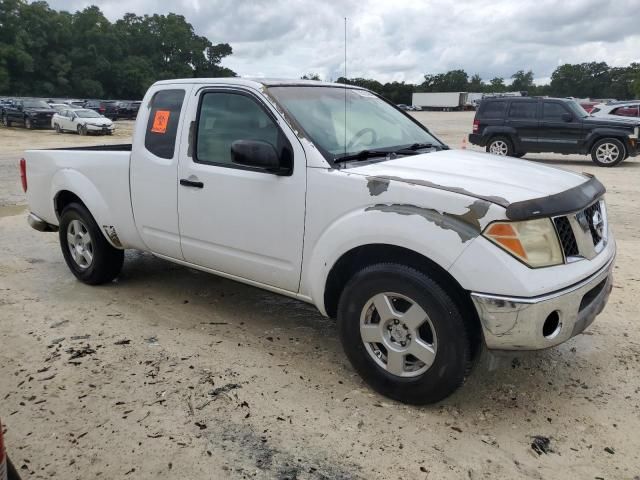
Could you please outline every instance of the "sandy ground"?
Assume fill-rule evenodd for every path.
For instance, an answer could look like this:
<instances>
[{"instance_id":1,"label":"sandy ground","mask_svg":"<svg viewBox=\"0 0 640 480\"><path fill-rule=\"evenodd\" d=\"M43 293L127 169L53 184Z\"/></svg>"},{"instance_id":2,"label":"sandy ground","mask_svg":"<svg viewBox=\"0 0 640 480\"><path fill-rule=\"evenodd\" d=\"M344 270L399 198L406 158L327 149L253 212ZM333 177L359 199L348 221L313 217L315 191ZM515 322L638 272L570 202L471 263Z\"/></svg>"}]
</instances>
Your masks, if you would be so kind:
<instances>
[{"instance_id":1,"label":"sandy ground","mask_svg":"<svg viewBox=\"0 0 640 480\"><path fill-rule=\"evenodd\" d=\"M546 351L497 357L483 354L466 386L438 405L416 408L395 403L370 391L353 371L340 349L335 324L304 304L134 252L128 253L121 277L109 286L91 287L78 283L65 267L55 234L43 234L30 229L25 222L24 201L16 175L16 164L24 148L126 141L133 126L122 121L116 137L84 138L44 131L0 129L0 414L6 426L9 452L25 478L110 478L419 479L633 479L640 475L640 337L636 300L640 294L640 221L637 205L640 163L634 159L612 169L598 169L584 156L533 155L529 158L571 169L596 173L608 189L609 210L619 247L614 289L608 307L588 331L559 347ZM456 149L471 126L472 113L416 113L417 117ZM549 436L551 451L538 456L530 446L534 435Z\"/></svg>"}]
</instances>

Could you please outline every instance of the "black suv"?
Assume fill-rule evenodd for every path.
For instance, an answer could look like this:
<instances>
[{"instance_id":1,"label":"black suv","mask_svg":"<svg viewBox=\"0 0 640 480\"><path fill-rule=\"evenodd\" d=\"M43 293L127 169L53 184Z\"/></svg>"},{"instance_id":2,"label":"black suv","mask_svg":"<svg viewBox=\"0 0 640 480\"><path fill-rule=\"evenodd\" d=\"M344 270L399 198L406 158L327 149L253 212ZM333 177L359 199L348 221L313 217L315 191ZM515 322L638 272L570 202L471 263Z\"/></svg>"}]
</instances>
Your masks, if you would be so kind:
<instances>
[{"instance_id":1,"label":"black suv","mask_svg":"<svg viewBox=\"0 0 640 480\"><path fill-rule=\"evenodd\" d=\"M51 120L56 111L52 108L43 99L19 99L4 107L2 111L2 124L9 127L15 124L19 124L29 129L38 127L43 128L51 128Z\"/></svg>"},{"instance_id":2,"label":"black suv","mask_svg":"<svg viewBox=\"0 0 640 480\"><path fill-rule=\"evenodd\" d=\"M520 97L501 97L485 99L481 102L473 123L473 133L469 135L469 141L473 144L485 147L487 152L502 155L520 157L531 152L552 152L566 154L591 154L593 162L600 166L613 167L628 157L639 155L638 141L640 121L632 119L612 120L591 116L574 100L555 98Z\"/></svg>"}]
</instances>

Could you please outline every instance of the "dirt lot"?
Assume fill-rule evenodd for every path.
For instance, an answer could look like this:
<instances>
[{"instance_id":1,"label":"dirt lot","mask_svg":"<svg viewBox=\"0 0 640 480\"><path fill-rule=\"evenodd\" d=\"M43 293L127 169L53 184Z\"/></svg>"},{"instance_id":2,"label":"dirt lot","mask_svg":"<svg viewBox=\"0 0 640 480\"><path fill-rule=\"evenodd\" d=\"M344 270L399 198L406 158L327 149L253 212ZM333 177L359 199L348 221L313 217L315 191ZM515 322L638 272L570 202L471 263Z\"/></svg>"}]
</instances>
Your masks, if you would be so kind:
<instances>
[{"instance_id":1,"label":"dirt lot","mask_svg":"<svg viewBox=\"0 0 640 480\"><path fill-rule=\"evenodd\" d=\"M640 475L640 334L636 302L640 295L640 218L637 205L640 162L632 159L613 169L598 169L584 156L533 155L527 158L597 175L607 187L609 210L619 247L614 289L607 309L587 332L557 348L546 351L499 357L483 354L466 386L439 405L420 408L404 406L372 393L354 373L341 351L334 323L304 304L163 261L146 254L128 252L122 276L109 286L89 287L76 281L63 262L55 234L38 233L26 226L23 196L17 180L16 162L24 148L128 141L133 124L120 122L117 136L92 138L0 128L0 415L6 425L9 452L25 478L132 478L423 479L633 479ZM424 113L415 114L455 149L471 127L472 113ZM530 447L534 435L550 437L550 452L538 454Z\"/></svg>"}]
</instances>

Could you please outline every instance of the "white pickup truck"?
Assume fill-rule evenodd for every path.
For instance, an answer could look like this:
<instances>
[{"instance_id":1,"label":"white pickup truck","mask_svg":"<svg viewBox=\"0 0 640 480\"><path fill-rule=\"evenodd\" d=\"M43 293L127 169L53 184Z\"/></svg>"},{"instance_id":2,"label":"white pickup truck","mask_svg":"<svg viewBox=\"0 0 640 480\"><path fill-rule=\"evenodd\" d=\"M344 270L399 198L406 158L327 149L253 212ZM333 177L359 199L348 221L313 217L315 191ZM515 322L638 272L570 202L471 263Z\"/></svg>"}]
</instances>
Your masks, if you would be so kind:
<instances>
[{"instance_id":1,"label":"white pickup truck","mask_svg":"<svg viewBox=\"0 0 640 480\"><path fill-rule=\"evenodd\" d=\"M157 81L147 92L138 115L132 145L27 151L20 172L30 208L29 223L39 231L58 231L62 253L71 272L86 284L111 282L121 270L125 249L139 249L176 263L233 279L314 304L322 314L337 318L338 331L348 359L366 382L382 394L407 403L431 403L448 396L462 384L481 345L498 350L532 350L554 346L582 332L605 307L611 288L615 243L607 221L603 186L593 177L490 154L450 150L425 127L388 102L362 88L309 81L256 81L235 78Z\"/></svg>"}]
</instances>

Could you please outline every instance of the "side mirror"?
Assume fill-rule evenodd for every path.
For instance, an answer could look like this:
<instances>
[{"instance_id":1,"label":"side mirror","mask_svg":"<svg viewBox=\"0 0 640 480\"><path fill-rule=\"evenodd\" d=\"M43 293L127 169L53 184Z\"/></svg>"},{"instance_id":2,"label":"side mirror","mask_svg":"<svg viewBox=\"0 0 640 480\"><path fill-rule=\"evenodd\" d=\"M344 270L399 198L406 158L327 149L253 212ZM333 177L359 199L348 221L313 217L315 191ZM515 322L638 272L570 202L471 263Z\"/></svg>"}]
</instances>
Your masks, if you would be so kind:
<instances>
[{"instance_id":1,"label":"side mirror","mask_svg":"<svg viewBox=\"0 0 640 480\"><path fill-rule=\"evenodd\" d=\"M569 113L563 113L561 117L564 122L569 122L573 121L573 115Z\"/></svg>"},{"instance_id":2,"label":"side mirror","mask_svg":"<svg viewBox=\"0 0 640 480\"><path fill-rule=\"evenodd\" d=\"M262 169L278 175L290 175L290 169L281 165L280 159L274 146L267 142L256 140L235 140L231 146L231 159L234 164Z\"/></svg>"}]
</instances>

